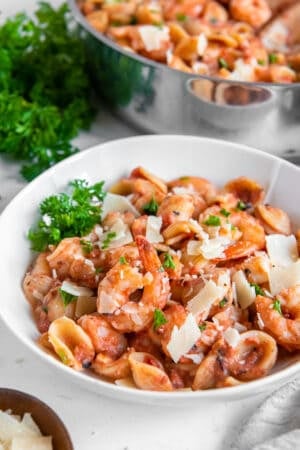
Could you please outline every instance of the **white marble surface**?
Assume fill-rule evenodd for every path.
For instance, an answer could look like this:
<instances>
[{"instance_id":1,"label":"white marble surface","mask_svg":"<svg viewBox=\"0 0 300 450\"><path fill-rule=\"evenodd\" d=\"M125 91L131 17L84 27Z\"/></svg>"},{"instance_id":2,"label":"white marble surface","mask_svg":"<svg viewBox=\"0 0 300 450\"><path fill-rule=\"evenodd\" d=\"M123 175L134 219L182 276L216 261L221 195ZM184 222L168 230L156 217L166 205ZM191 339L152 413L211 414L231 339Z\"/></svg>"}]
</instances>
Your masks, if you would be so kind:
<instances>
[{"instance_id":1,"label":"white marble surface","mask_svg":"<svg viewBox=\"0 0 300 450\"><path fill-rule=\"evenodd\" d=\"M54 408L64 421L71 435L76 450L201 450L221 450L229 448L229 442L244 420L256 409L262 398L254 397L241 401L209 404L202 403L196 408L160 408L122 403L95 395L63 380L52 374L51 370L25 348L0 321L0 386L20 389L36 395ZM82 134L77 140L77 144L81 149L109 139L138 134L135 130L131 129L105 111L101 111L89 133ZM0 157L0 213L10 200L25 184L18 173L19 168L18 164L6 161ZM1 10L4 17L15 13L22 7L31 12L36 4L35 0L27 0L23 2L16 0L1 0ZM60 4L60 0L51 0L54 5Z\"/></svg>"}]
</instances>

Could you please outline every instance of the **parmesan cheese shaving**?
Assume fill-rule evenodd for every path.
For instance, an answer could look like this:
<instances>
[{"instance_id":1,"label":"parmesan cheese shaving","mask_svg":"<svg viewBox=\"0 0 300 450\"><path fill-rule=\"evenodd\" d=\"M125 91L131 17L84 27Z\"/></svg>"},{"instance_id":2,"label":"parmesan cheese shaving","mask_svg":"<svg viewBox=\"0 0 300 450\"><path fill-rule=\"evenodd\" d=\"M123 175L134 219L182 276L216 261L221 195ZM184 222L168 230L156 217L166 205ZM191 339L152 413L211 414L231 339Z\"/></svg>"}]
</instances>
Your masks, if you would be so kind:
<instances>
[{"instance_id":1,"label":"parmesan cheese shaving","mask_svg":"<svg viewBox=\"0 0 300 450\"><path fill-rule=\"evenodd\" d=\"M195 316L204 311L210 308L212 304L223 296L223 288L216 285L216 283L210 280L208 281L200 292L187 303L187 309Z\"/></svg>"},{"instance_id":2,"label":"parmesan cheese shaving","mask_svg":"<svg viewBox=\"0 0 300 450\"><path fill-rule=\"evenodd\" d=\"M300 261L298 260L297 262L293 263L288 266L284 267L271 267L270 272L269 281L270 287L270 291L273 296L278 294L284 289L292 287L300 283Z\"/></svg>"},{"instance_id":3,"label":"parmesan cheese shaving","mask_svg":"<svg viewBox=\"0 0 300 450\"><path fill-rule=\"evenodd\" d=\"M248 282L244 273L241 269L233 275L232 279L235 284L237 299L242 309L246 309L248 307L255 301L256 295L255 288L251 286Z\"/></svg>"},{"instance_id":4,"label":"parmesan cheese shaving","mask_svg":"<svg viewBox=\"0 0 300 450\"><path fill-rule=\"evenodd\" d=\"M296 261L297 261L298 257L297 241L294 235L286 236L279 234L273 234L266 237L266 245L268 254L272 264L278 266L287 266Z\"/></svg>"},{"instance_id":5,"label":"parmesan cheese shaving","mask_svg":"<svg viewBox=\"0 0 300 450\"><path fill-rule=\"evenodd\" d=\"M201 335L199 328L195 319L192 314L189 314L186 319L183 325L179 328L175 325L172 330L171 338L167 346L167 349L174 362L177 363L181 357L187 353L192 347Z\"/></svg>"},{"instance_id":6,"label":"parmesan cheese shaving","mask_svg":"<svg viewBox=\"0 0 300 450\"><path fill-rule=\"evenodd\" d=\"M159 50L163 41L169 41L169 29L165 26L161 28L151 25L144 25L138 27L139 33L147 51Z\"/></svg>"},{"instance_id":7,"label":"parmesan cheese shaving","mask_svg":"<svg viewBox=\"0 0 300 450\"><path fill-rule=\"evenodd\" d=\"M117 211L121 213L129 211L130 212L132 212L137 218L140 214L136 209L125 196L114 194L108 192L105 197L102 207L102 218L105 218L108 213Z\"/></svg>"},{"instance_id":8,"label":"parmesan cheese shaving","mask_svg":"<svg viewBox=\"0 0 300 450\"><path fill-rule=\"evenodd\" d=\"M101 249L103 243L109 234L110 233L114 233L117 235L109 242L108 249L112 249L120 247L128 244L132 242L133 242L133 238L129 228L127 224L124 223L121 219L117 219L113 225L111 226L110 230L104 233L100 242L100 247Z\"/></svg>"},{"instance_id":9,"label":"parmesan cheese shaving","mask_svg":"<svg viewBox=\"0 0 300 450\"><path fill-rule=\"evenodd\" d=\"M260 329L263 330L264 328L264 323L261 317L260 313L257 313L257 322Z\"/></svg>"},{"instance_id":10,"label":"parmesan cheese shaving","mask_svg":"<svg viewBox=\"0 0 300 450\"><path fill-rule=\"evenodd\" d=\"M201 33L198 38L197 45L197 51L199 56L203 56L207 47L208 43L208 41L205 34L203 33Z\"/></svg>"},{"instance_id":11,"label":"parmesan cheese shaving","mask_svg":"<svg viewBox=\"0 0 300 450\"><path fill-rule=\"evenodd\" d=\"M163 237L160 232L160 231L162 224L162 219L159 215L158 217L154 216L149 216L147 220L146 229L146 239L151 243L157 243L162 242L164 241Z\"/></svg>"},{"instance_id":12,"label":"parmesan cheese shaving","mask_svg":"<svg viewBox=\"0 0 300 450\"><path fill-rule=\"evenodd\" d=\"M234 328L230 327L226 329L223 335L227 343L232 347L236 347L238 344L240 340L240 335L238 331Z\"/></svg>"},{"instance_id":13,"label":"parmesan cheese shaving","mask_svg":"<svg viewBox=\"0 0 300 450\"><path fill-rule=\"evenodd\" d=\"M74 283L70 281L63 281L62 285L61 286L61 290L63 290L65 292L78 297L80 296L84 296L88 297L93 296L93 291L90 289L86 287L79 286Z\"/></svg>"},{"instance_id":14,"label":"parmesan cheese shaving","mask_svg":"<svg viewBox=\"0 0 300 450\"><path fill-rule=\"evenodd\" d=\"M191 360L194 364L200 364L204 357L204 354L202 353L198 353L200 354L185 354L184 357Z\"/></svg>"},{"instance_id":15,"label":"parmesan cheese shaving","mask_svg":"<svg viewBox=\"0 0 300 450\"><path fill-rule=\"evenodd\" d=\"M223 253L227 245L229 245L230 241L227 237L220 236L210 239L206 239L202 242L194 240L189 240L187 247L187 253L190 255L201 255L208 260L218 258L223 256Z\"/></svg>"}]
</instances>

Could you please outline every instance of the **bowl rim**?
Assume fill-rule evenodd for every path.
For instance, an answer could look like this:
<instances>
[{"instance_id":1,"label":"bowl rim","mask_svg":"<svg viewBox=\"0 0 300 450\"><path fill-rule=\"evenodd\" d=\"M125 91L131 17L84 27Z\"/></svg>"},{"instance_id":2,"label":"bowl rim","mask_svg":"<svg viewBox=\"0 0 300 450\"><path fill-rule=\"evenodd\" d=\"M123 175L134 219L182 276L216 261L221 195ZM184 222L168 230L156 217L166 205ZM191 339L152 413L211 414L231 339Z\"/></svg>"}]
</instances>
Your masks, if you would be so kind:
<instances>
[{"instance_id":1,"label":"bowl rim","mask_svg":"<svg viewBox=\"0 0 300 450\"><path fill-rule=\"evenodd\" d=\"M194 77L196 79L200 79L209 80L218 83L223 82L232 85L255 86L266 88L269 87L275 87L285 89L289 88L294 89L300 86L300 82L291 83L267 82L254 82L233 80L229 80L214 76L201 75L192 73L190 74L181 70L172 68L167 65L135 53L129 51L123 48L107 37L93 28L85 18L85 17L78 8L76 0L67 0L71 12L76 22L80 24L83 28L95 37L99 41L121 54L145 65L149 65L157 69L180 74L186 78Z\"/></svg>"},{"instance_id":2,"label":"bowl rim","mask_svg":"<svg viewBox=\"0 0 300 450\"><path fill-rule=\"evenodd\" d=\"M70 434L61 418L58 415L54 409L49 406L49 405L39 398L34 395L30 394L27 392L12 388L0 387L0 399L2 394L9 396L20 397L20 399L25 398L41 406L41 407L48 417L49 415L54 418L57 424L62 432L64 436L65 441L68 445L68 450L73 450L74 448L71 438ZM25 411L31 414L31 411Z\"/></svg>"},{"instance_id":3,"label":"bowl rim","mask_svg":"<svg viewBox=\"0 0 300 450\"><path fill-rule=\"evenodd\" d=\"M168 400L170 404L178 398L194 400L199 399L222 399L231 400L242 395L250 394L257 388L267 387L277 382L289 379L298 372L300 372L300 360L289 366L285 367L277 372L261 378L235 386L215 389L192 391L180 391L164 392L140 390L118 385L94 376L87 376L85 372L77 371L63 364L41 349L34 340L29 338L25 335L19 334L7 318L5 314L0 309L0 319L20 341L43 361L50 364L53 368L58 370L66 376L71 375L71 379L78 383L82 386L82 382L86 383L83 387L90 390L95 391L94 386L99 386L98 392L103 388L108 392L102 392L103 395L112 396L119 393L122 400L122 394L126 395L126 400L145 402L148 400ZM167 141L174 139L181 139L185 141L196 141L203 144L209 142L214 145L221 147L227 146L232 148L241 153L246 153L255 155L260 158L278 162L282 165L288 167L300 175L300 168L289 162L276 156L245 145L224 140L198 136L174 134L160 135L150 134L148 135L141 135L111 140L95 145L71 156L58 163L37 177L20 191L9 203L5 208L0 216L0 237L3 219L10 211L22 198L35 189L35 185L39 184L43 178L48 179L59 168L70 166L76 161L94 153L108 150L111 145L116 145L130 143L135 141L142 144L144 140L155 141Z\"/></svg>"}]
</instances>

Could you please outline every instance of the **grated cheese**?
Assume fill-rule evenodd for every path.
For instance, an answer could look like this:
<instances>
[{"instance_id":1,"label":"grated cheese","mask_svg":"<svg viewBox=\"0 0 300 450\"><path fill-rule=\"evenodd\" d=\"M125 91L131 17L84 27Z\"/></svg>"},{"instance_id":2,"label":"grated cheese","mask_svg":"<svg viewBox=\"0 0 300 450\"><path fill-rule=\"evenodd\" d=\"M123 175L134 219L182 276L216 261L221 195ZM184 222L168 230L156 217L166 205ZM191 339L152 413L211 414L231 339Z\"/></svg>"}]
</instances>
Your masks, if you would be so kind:
<instances>
[{"instance_id":1,"label":"grated cheese","mask_svg":"<svg viewBox=\"0 0 300 450\"><path fill-rule=\"evenodd\" d=\"M201 335L199 328L195 319L192 314L189 314L186 319L183 325L179 328L175 325L172 330L171 338L167 346L167 349L174 362L177 363L181 357L187 353L192 347Z\"/></svg>"},{"instance_id":2,"label":"grated cheese","mask_svg":"<svg viewBox=\"0 0 300 450\"><path fill-rule=\"evenodd\" d=\"M70 281L63 281L62 285L61 286L61 290L63 290L65 292L78 297L80 296L84 296L88 297L93 296L93 291L90 289L86 287L79 286L74 283Z\"/></svg>"},{"instance_id":3,"label":"grated cheese","mask_svg":"<svg viewBox=\"0 0 300 450\"><path fill-rule=\"evenodd\" d=\"M255 288L251 286L247 280L245 275L243 271L239 270L233 275L232 279L235 284L237 299L242 309L246 309L249 306L255 301L256 295Z\"/></svg>"},{"instance_id":4,"label":"grated cheese","mask_svg":"<svg viewBox=\"0 0 300 450\"><path fill-rule=\"evenodd\" d=\"M238 331L234 328L230 327L226 329L223 335L227 343L233 348L237 346L240 340L240 335Z\"/></svg>"},{"instance_id":5,"label":"grated cheese","mask_svg":"<svg viewBox=\"0 0 300 450\"><path fill-rule=\"evenodd\" d=\"M297 241L294 235L286 236L279 234L273 234L266 237L266 245L268 254L272 264L278 266L287 266L296 261L297 261L298 257Z\"/></svg>"},{"instance_id":6,"label":"grated cheese","mask_svg":"<svg viewBox=\"0 0 300 450\"><path fill-rule=\"evenodd\" d=\"M154 216L148 216L146 227L146 239L151 243L157 243L162 242L164 241L163 237L160 232L160 231L162 224L162 219L159 215L158 217Z\"/></svg>"},{"instance_id":7,"label":"grated cheese","mask_svg":"<svg viewBox=\"0 0 300 450\"><path fill-rule=\"evenodd\" d=\"M217 286L216 283L210 280L210 281L206 282L205 285L196 296L191 299L187 304L187 309L195 316L204 311L208 310L215 301L223 296L223 287Z\"/></svg>"},{"instance_id":8,"label":"grated cheese","mask_svg":"<svg viewBox=\"0 0 300 450\"><path fill-rule=\"evenodd\" d=\"M102 218L105 218L108 213L111 212L116 212L116 211L121 213L126 212L128 211L132 213L137 217L140 215L138 211L136 209L125 196L109 193L107 193L104 199L102 207Z\"/></svg>"},{"instance_id":9,"label":"grated cheese","mask_svg":"<svg viewBox=\"0 0 300 450\"><path fill-rule=\"evenodd\" d=\"M199 56L203 56L208 45L208 41L205 34L203 33L201 33L198 38L197 45L197 51Z\"/></svg>"},{"instance_id":10,"label":"grated cheese","mask_svg":"<svg viewBox=\"0 0 300 450\"><path fill-rule=\"evenodd\" d=\"M147 51L159 50L163 41L169 41L169 28L165 26L161 28L151 25L144 25L138 27L139 33Z\"/></svg>"}]
</instances>

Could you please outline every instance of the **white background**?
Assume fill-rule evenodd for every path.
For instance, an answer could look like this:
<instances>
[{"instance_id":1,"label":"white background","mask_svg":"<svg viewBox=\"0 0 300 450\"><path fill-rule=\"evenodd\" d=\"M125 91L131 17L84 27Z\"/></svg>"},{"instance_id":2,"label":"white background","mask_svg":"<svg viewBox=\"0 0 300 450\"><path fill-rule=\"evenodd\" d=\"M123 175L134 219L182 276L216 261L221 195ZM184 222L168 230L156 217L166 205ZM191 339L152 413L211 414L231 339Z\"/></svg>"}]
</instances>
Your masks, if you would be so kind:
<instances>
[{"instance_id":1,"label":"white background","mask_svg":"<svg viewBox=\"0 0 300 450\"><path fill-rule=\"evenodd\" d=\"M227 402L210 404L202 403L196 407L174 408L167 407L163 408L122 403L105 398L84 390L51 373L51 369L43 364L22 345L0 321L0 386L21 389L37 396L54 408L66 425L71 435L76 450L219 450L227 449L234 433L260 402L262 398L252 398L232 403ZM105 111L101 111L90 133L81 135L78 141L79 147L83 149L90 145L112 138L137 134L137 131L131 129ZM0 212L8 201L24 184L18 174L18 165L0 159ZM21 10L32 12L37 4L34 0L0 0L1 20ZM60 0L51 0L52 5L60 4Z\"/></svg>"}]
</instances>

